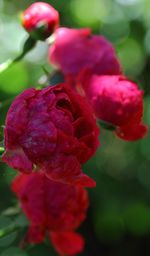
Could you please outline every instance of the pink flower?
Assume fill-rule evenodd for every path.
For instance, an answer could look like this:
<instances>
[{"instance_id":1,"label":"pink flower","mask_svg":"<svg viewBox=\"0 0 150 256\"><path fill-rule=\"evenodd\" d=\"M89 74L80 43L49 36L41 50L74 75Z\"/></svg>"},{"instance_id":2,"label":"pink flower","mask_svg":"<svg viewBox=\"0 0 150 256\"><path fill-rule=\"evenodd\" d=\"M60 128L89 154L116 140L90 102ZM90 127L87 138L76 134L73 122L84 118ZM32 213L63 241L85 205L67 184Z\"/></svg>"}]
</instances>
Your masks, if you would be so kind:
<instances>
[{"instance_id":1,"label":"pink flower","mask_svg":"<svg viewBox=\"0 0 150 256\"><path fill-rule=\"evenodd\" d=\"M25 29L35 37L42 40L50 36L55 30L58 27L59 23L59 14L52 6L47 3L41 2L35 2L37 3L33 3L28 9L26 9L22 15L22 24Z\"/></svg>"},{"instance_id":2,"label":"pink flower","mask_svg":"<svg viewBox=\"0 0 150 256\"><path fill-rule=\"evenodd\" d=\"M80 79L80 86L77 87L78 91L82 94L84 93L93 107L96 117L102 121L109 123L116 127L116 134L122 139L131 141L136 140L142 138L146 135L147 131L147 127L142 123L143 109L143 91L138 88L136 84L122 76L101 76L88 74L86 73Z\"/></svg>"},{"instance_id":3,"label":"pink flower","mask_svg":"<svg viewBox=\"0 0 150 256\"><path fill-rule=\"evenodd\" d=\"M31 88L26 90L17 97L12 104L8 112L5 125L5 147L6 149L3 156L3 161L13 168L26 173L32 173L33 166L37 168L42 168L50 179L57 180L66 183L79 183L85 186L94 186L95 182L89 177L81 172L81 165L89 160L95 152L99 144L98 138L99 132L92 110L86 100L64 84L61 84L40 90Z\"/></svg>"},{"instance_id":4,"label":"pink flower","mask_svg":"<svg viewBox=\"0 0 150 256\"><path fill-rule=\"evenodd\" d=\"M25 214L29 220L30 224L30 227L26 236L23 243L24 245L27 243L41 243L44 239L46 233L47 233L55 248L60 255L74 255L82 250L84 245L84 242L82 237L74 231L81 223L85 219L88 206L88 195L86 190L82 187L78 185L74 186L53 181L52 181L46 177L43 171L37 172L30 175L22 174L16 177L12 183L12 189L18 198L22 209Z\"/></svg>"},{"instance_id":5,"label":"pink flower","mask_svg":"<svg viewBox=\"0 0 150 256\"><path fill-rule=\"evenodd\" d=\"M49 52L49 61L62 71L66 78L70 80L75 79L76 77L82 70L89 69L95 74L105 74L112 75L112 74L116 75L121 73L120 65L117 58L114 50L111 44L107 39L102 36L96 35L91 35L91 30L87 28L81 29L58 28L55 33L55 40L54 44L50 47Z\"/></svg>"}]
</instances>

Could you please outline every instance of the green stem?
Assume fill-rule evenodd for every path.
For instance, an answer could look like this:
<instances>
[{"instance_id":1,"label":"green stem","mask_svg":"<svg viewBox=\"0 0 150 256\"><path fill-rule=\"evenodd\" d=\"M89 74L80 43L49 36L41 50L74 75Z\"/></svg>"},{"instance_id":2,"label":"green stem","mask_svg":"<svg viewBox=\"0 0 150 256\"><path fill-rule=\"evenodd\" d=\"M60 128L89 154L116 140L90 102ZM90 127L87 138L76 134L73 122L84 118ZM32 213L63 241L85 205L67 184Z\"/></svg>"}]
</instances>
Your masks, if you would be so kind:
<instances>
[{"instance_id":1,"label":"green stem","mask_svg":"<svg viewBox=\"0 0 150 256\"><path fill-rule=\"evenodd\" d=\"M13 59L9 59L5 62L1 64L0 65L0 74L6 70L10 67L15 63L19 61L35 46L37 41L30 36L29 36L25 42L23 47L23 51L22 52L19 56L12 60Z\"/></svg>"},{"instance_id":2,"label":"green stem","mask_svg":"<svg viewBox=\"0 0 150 256\"><path fill-rule=\"evenodd\" d=\"M9 59L7 61L1 64L0 65L0 73L2 73L4 71L13 64L13 60Z\"/></svg>"}]
</instances>

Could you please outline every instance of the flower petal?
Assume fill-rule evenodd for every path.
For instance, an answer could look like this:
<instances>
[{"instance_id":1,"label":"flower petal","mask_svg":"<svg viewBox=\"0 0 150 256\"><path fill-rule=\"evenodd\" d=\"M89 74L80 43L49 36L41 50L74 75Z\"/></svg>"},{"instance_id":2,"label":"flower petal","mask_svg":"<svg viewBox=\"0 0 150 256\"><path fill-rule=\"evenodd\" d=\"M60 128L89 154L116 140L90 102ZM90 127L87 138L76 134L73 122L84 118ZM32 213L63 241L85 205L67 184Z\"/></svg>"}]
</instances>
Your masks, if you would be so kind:
<instances>
[{"instance_id":1,"label":"flower petal","mask_svg":"<svg viewBox=\"0 0 150 256\"><path fill-rule=\"evenodd\" d=\"M5 162L11 167L22 172L27 173L31 173L32 171L33 165L31 161L29 160L27 156L21 148L16 148L12 150L5 150L7 151L3 154L2 159Z\"/></svg>"},{"instance_id":2,"label":"flower petal","mask_svg":"<svg viewBox=\"0 0 150 256\"><path fill-rule=\"evenodd\" d=\"M139 139L141 139L146 136L148 129L148 127L146 125L142 124L138 124L134 125L122 127L117 128L116 133L118 137L124 140L131 141L135 141Z\"/></svg>"},{"instance_id":3,"label":"flower petal","mask_svg":"<svg viewBox=\"0 0 150 256\"><path fill-rule=\"evenodd\" d=\"M83 250L84 246L84 241L81 235L78 234L74 232L70 231L66 232L51 232L49 235L53 245L58 253L63 256L64 255L74 255L81 252Z\"/></svg>"}]
</instances>

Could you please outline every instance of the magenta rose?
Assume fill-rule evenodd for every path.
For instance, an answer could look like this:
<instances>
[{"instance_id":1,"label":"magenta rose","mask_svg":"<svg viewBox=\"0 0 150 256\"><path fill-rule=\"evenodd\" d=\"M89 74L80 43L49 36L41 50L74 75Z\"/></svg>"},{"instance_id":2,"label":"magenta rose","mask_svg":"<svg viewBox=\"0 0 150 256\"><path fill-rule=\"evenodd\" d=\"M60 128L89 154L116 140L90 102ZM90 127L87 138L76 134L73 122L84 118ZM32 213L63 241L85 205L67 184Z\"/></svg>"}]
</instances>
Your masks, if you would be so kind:
<instances>
[{"instance_id":1,"label":"magenta rose","mask_svg":"<svg viewBox=\"0 0 150 256\"><path fill-rule=\"evenodd\" d=\"M142 138L146 135L147 131L147 127L142 123L143 109L143 91L139 89L137 85L123 76L101 76L89 74L85 73L82 78L80 76L80 83L77 87L78 92L85 95L93 107L94 112L97 118L115 127L116 133L119 137L125 140L133 141Z\"/></svg>"},{"instance_id":2,"label":"magenta rose","mask_svg":"<svg viewBox=\"0 0 150 256\"><path fill-rule=\"evenodd\" d=\"M92 35L91 30L87 28L79 29L72 29L63 27L57 29L55 33L55 40L53 44L49 50L49 59L50 63L54 64L65 76L66 80L74 80L78 76L80 72L86 69L90 69L94 74L98 74L102 75L106 74L111 75L113 74L116 75L121 73L121 68L113 47L107 39L102 36L98 35Z\"/></svg>"},{"instance_id":3,"label":"magenta rose","mask_svg":"<svg viewBox=\"0 0 150 256\"><path fill-rule=\"evenodd\" d=\"M26 173L31 173L33 168L35 169L42 168L47 176L52 179L61 181L65 183L79 183L86 186L92 186L96 183L85 174L82 174L81 165L89 160L95 152L99 144L98 138L99 132L91 107L84 98L79 95L63 83L58 85L39 90L32 88L26 90L17 97L12 104L7 114L4 133L5 137L5 151L3 155L3 161L13 168Z\"/></svg>"},{"instance_id":4,"label":"magenta rose","mask_svg":"<svg viewBox=\"0 0 150 256\"><path fill-rule=\"evenodd\" d=\"M42 170L40 172L32 173L31 175L21 174L14 179L11 185L13 191L16 195L20 203L21 208L27 217L30 223L30 227L26 236L22 242L22 246L24 246L28 243L39 243L43 242L46 234L47 234L59 255L73 255L83 250L84 242L83 237L74 231L83 221L85 219L87 210L89 203L87 191L82 187L78 185L74 186L53 181L47 178Z\"/></svg>"}]
</instances>

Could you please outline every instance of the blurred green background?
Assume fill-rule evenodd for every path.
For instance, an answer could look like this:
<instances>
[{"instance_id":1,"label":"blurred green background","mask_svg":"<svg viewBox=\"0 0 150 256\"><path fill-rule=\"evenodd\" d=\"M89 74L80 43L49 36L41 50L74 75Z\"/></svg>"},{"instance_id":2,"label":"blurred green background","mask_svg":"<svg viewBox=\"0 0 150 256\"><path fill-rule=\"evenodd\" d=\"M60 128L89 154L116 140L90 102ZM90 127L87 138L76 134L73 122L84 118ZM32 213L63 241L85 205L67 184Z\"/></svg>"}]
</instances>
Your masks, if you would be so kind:
<instances>
[{"instance_id":1,"label":"blurred green background","mask_svg":"<svg viewBox=\"0 0 150 256\"><path fill-rule=\"evenodd\" d=\"M87 256L125 256L130 255L134 256L149 255L150 249L150 135L140 141L132 143L121 141L110 132L101 129L100 142L101 140L101 146L94 157L84 166L85 171L97 181L97 188L89 190L91 203L88 213L88 218L82 225L80 230L84 235L86 239L86 244L84 252L80 255ZM77 27L91 27L94 33L104 35L113 43L122 64L126 75L138 83L140 87L144 89L145 93L145 121L149 126L150 122L150 14L150 0L52 0L50 1L44 1L53 5L60 13L62 26ZM11 193L9 185L16 172L5 165L1 164L0 189L0 208L1 212L0 223L0 228L7 225L11 222L17 221L21 222L23 227L21 231L13 233L4 239L0 239L0 255L5 256L49 256L47 255L55 256L56 254L48 242L38 246L30 246L24 253L19 251L16 247L26 231L25 225L25 221L22 216L14 215L15 211L14 207L17 202L15 196ZM43 75L42 65L46 65L50 72L51 68L47 63L47 46L43 43L39 42L34 50L27 55L24 60L0 75L0 100L5 101L11 99L25 88L38 85ZM0 0L0 63L11 57L12 58L20 53L27 34L19 23L19 13L26 8L32 3L37 1L19 0ZM0 110L0 124L4 124L5 117L9 104L3 104ZM11 216L8 218L4 217L4 211L9 208L6 213Z\"/></svg>"}]
</instances>

